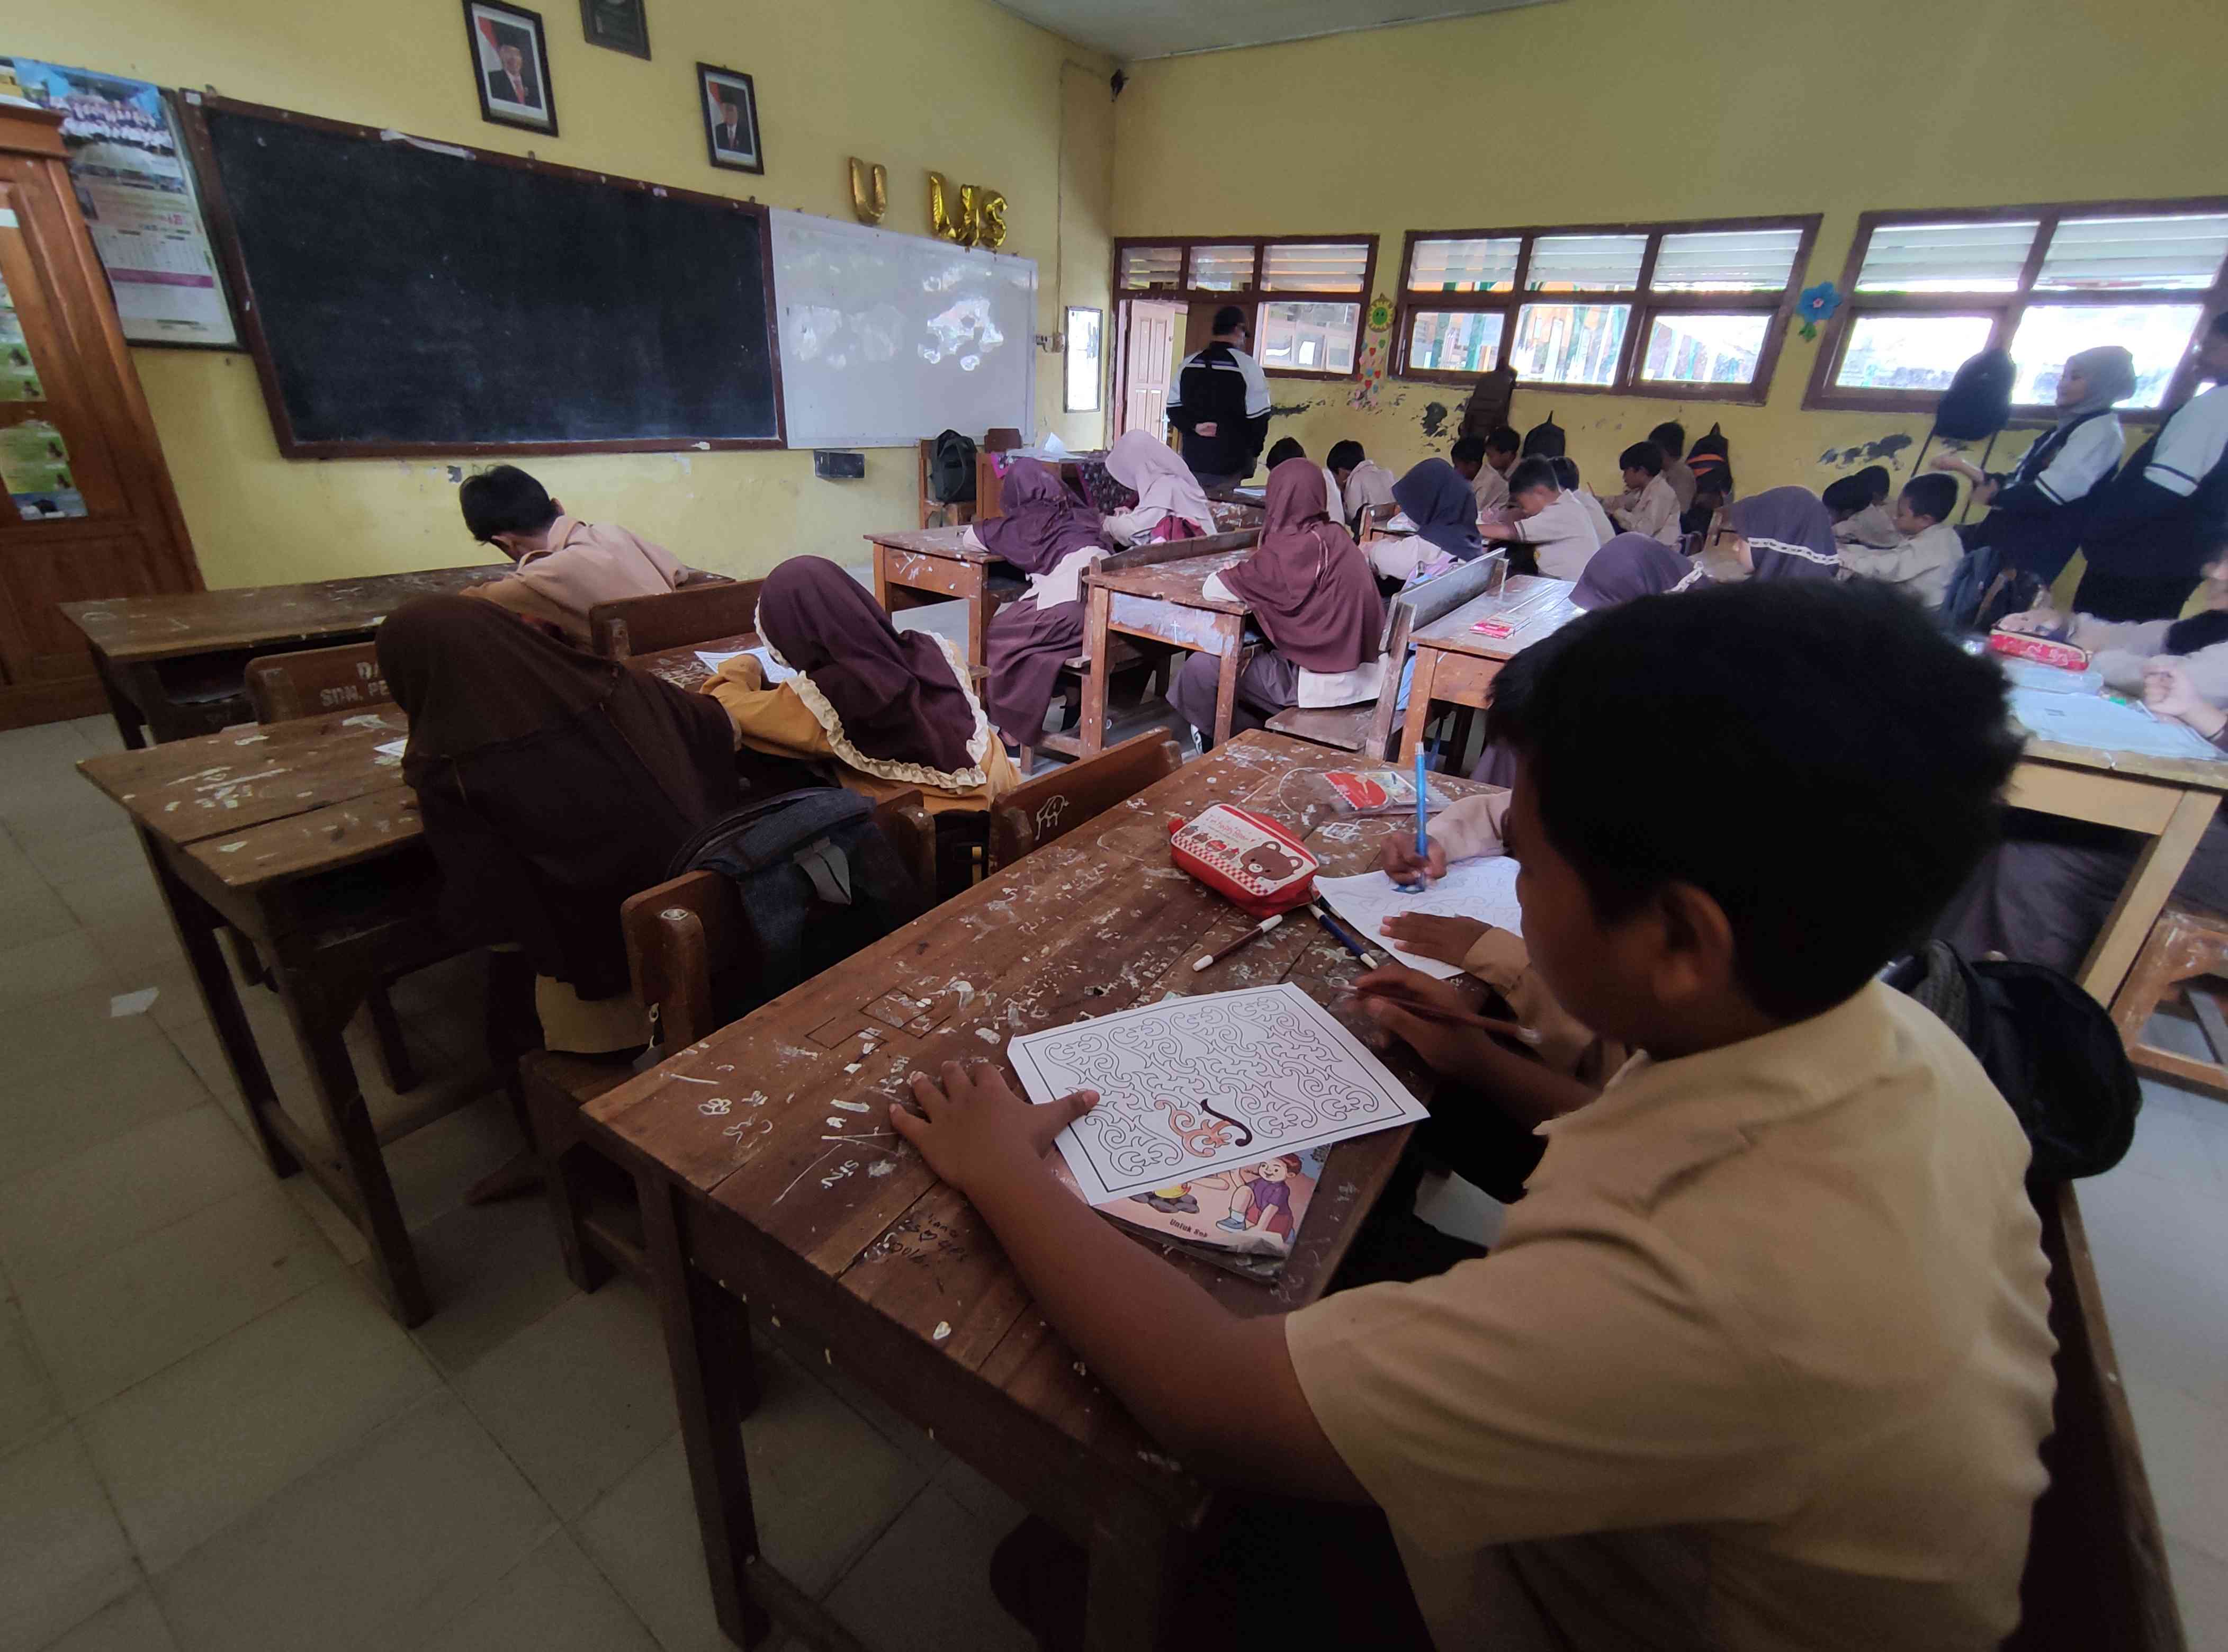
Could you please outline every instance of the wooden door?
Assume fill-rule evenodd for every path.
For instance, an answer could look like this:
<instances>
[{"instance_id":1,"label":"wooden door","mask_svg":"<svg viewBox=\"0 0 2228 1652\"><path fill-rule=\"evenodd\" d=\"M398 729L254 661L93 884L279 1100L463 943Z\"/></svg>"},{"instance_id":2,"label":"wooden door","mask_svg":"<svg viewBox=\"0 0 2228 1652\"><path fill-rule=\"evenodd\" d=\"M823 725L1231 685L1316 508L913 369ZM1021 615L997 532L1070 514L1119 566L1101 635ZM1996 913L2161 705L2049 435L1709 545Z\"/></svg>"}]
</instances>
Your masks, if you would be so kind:
<instances>
[{"instance_id":1,"label":"wooden door","mask_svg":"<svg viewBox=\"0 0 2228 1652\"><path fill-rule=\"evenodd\" d=\"M1181 304L1149 300L1124 301L1124 348L1121 417L1117 434L1133 429L1143 430L1157 439L1165 439L1167 403L1173 384L1177 345L1187 307Z\"/></svg>"},{"instance_id":2,"label":"wooden door","mask_svg":"<svg viewBox=\"0 0 2228 1652\"><path fill-rule=\"evenodd\" d=\"M0 110L0 728L95 713L106 703L82 637L56 607L65 600L202 589L198 568L106 281L67 175L58 116L44 111Z\"/></svg>"}]
</instances>

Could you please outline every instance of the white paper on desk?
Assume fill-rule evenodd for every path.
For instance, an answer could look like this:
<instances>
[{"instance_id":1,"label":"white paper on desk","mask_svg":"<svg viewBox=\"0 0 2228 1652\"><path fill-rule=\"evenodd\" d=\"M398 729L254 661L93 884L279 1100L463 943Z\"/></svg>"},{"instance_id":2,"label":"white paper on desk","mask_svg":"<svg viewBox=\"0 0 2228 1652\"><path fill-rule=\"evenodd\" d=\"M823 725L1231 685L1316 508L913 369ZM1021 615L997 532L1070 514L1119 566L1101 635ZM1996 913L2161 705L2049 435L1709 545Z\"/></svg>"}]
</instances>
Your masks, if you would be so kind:
<instances>
[{"instance_id":1,"label":"white paper on desk","mask_svg":"<svg viewBox=\"0 0 2228 1652\"><path fill-rule=\"evenodd\" d=\"M2197 759L2218 759L2221 753L2206 740L2185 725L2156 718L2145 709L2093 695L2076 695L2014 687L2009 698L2016 720L2039 739L2135 755Z\"/></svg>"},{"instance_id":2,"label":"white paper on desk","mask_svg":"<svg viewBox=\"0 0 2228 1652\"><path fill-rule=\"evenodd\" d=\"M1475 857L1451 864L1446 876L1419 893L1405 893L1382 870L1348 877L1316 877L1317 895L1371 944L1411 967L1442 980L1462 975L1460 966L1397 949L1380 931L1385 919L1404 912L1469 918L1521 935L1521 908L1514 889L1519 864L1506 855Z\"/></svg>"},{"instance_id":3,"label":"white paper on desk","mask_svg":"<svg viewBox=\"0 0 2228 1652\"><path fill-rule=\"evenodd\" d=\"M1007 1049L1030 1101L1042 1105L1083 1088L1098 1092L1100 1103L1055 1138L1063 1160L1092 1204L1101 1204L1425 1118L1428 1110L1357 1040L1297 986L1280 984L1178 998L1015 1039Z\"/></svg>"},{"instance_id":4,"label":"white paper on desk","mask_svg":"<svg viewBox=\"0 0 2228 1652\"><path fill-rule=\"evenodd\" d=\"M2093 668L2078 671L2015 656L2000 656L1997 660L2014 688L2059 694L2095 694L2102 688L2102 675Z\"/></svg>"},{"instance_id":5,"label":"white paper on desk","mask_svg":"<svg viewBox=\"0 0 2228 1652\"><path fill-rule=\"evenodd\" d=\"M407 737L379 744L374 749L381 756L399 758L403 755L407 745Z\"/></svg>"},{"instance_id":6,"label":"white paper on desk","mask_svg":"<svg viewBox=\"0 0 2228 1652\"><path fill-rule=\"evenodd\" d=\"M725 652L697 650L696 656L707 669L716 672L727 662L746 653L757 659L761 668L762 681L766 687L777 686L799 675L791 668L776 663L767 648L761 646L745 650Z\"/></svg>"}]
</instances>

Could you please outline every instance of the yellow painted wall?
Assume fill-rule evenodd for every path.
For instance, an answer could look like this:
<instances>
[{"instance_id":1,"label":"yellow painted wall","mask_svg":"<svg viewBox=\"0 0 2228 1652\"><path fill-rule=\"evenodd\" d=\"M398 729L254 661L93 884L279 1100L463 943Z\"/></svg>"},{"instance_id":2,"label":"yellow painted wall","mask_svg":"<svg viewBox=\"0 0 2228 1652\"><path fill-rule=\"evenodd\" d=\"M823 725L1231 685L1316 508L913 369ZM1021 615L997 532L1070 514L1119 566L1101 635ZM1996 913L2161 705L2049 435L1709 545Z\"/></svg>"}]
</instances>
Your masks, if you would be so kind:
<instances>
[{"instance_id":1,"label":"yellow painted wall","mask_svg":"<svg viewBox=\"0 0 2228 1652\"><path fill-rule=\"evenodd\" d=\"M2218 69L2228 58L2228 3L2189 0L2144 7L2115 0L1877 0L1839 9L1771 0L1564 0L1508 13L1139 65L1116 106L1117 236L1375 233L1380 238L1377 290L1393 295L1407 230L1823 213L1806 284L1840 277L1861 210L2228 193L2228 160L2194 134L2223 107ZM1789 337L1764 407L1520 388L1514 422L1524 429L1553 412L1589 483L1614 487L1616 454L1663 419L1681 418L1692 437L1722 421L1743 490L1794 482L1815 488L1866 461L1840 455L1901 432L1906 467L1928 428L1924 419L1801 410L1817 345ZM1273 376L1272 439L1293 434L1316 457L1347 436L1395 469L1446 450L1464 390L1452 386L1387 381L1378 409L1351 407L1348 385ZM1997 445L1998 459L2023 451L2028 438L2015 432ZM1450 434L1425 435L1435 402Z\"/></svg>"},{"instance_id":2,"label":"yellow painted wall","mask_svg":"<svg viewBox=\"0 0 2228 1652\"><path fill-rule=\"evenodd\" d=\"M1040 332L1057 330L1062 304L1105 304L1112 114L1106 83L1112 65L982 0L815 0L803 6L720 0L650 0L651 61L586 45L573 0L541 0L561 136L551 138L481 120L462 10L455 0L98 0L15 10L0 49L357 122L829 215L849 217L845 157L855 153L886 164L891 185L887 228L927 234L926 171L1002 189L1008 200L1007 249L1039 261ZM452 565L479 554L463 533L446 464L430 461L287 461L278 455L252 363L244 355L170 349L134 352L207 580L214 586ZM616 455L525 461L577 515L623 522L700 566L737 573L760 572L799 549L860 560L861 532L915 521L918 464L911 450L869 450L863 483L816 481L809 452ZM700 60L752 74L759 94L767 173L760 178L707 164L694 68ZM1038 424L1077 445L1098 445L1101 416L1063 414L1059 356L1038 356Z\"/></svg>"}]
</instances>

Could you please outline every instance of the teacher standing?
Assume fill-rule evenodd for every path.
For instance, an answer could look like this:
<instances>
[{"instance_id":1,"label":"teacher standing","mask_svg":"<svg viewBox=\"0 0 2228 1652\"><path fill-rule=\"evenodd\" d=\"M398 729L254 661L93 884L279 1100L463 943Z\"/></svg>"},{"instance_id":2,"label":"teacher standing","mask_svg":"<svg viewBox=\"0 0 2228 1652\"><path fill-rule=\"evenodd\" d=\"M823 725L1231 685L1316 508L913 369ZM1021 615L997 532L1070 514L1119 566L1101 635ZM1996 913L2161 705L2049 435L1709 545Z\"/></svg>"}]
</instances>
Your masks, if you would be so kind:
<instances>
[{"instance_id":1,"label":"teacher standing","mask_svg":"<svg viewBox=\"0 0 2228 1652\"><path fill-rule=\"evenodd\" d=\"M1264 374L1249 350L1251 334L1245 311L1227 304L1216 312L1211 342L1182 362L1175 391L1166 408L1168 423L1182 433L1181 457L1204 490L1232 486L1251 476L1265 442L1271 406Z\"/></svg>"}]
</instances>

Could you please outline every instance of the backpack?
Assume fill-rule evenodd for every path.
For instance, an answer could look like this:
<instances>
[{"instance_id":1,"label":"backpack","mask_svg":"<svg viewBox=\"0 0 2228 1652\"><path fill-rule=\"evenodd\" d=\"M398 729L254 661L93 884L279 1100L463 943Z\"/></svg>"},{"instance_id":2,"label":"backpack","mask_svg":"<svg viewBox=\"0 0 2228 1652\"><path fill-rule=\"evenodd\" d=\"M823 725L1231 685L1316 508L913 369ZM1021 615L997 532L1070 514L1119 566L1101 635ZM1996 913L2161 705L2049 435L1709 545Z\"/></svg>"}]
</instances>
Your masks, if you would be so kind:
<instances>
[{"instance_id":1,"label":"backpack","mask_svg":"<svg viewBox=\"0 0 2228 1652\"><path fill-rule=\"evenodd\" d=\"M1501 367L1480 375L1469 397L1457 436L1489 438L1494 431L1508 424L1517 378L1513 368Z\"/></svg>"},{"instance_id":2,"label":"backpack","mask_svg":"<svg viewBox=\"0 0 2228 1652\"><path fill-rule=\"evenodd\" d=\"M2115 1025L2104 1008L2069 977L2043 966L2001 960L1967 961L1945 942L1937 940L1890 966L1882 979L1935 1013L1965 1043L2016 1115L2032 1143L2031 1177L2050 1181L2101 1174L2118 1163L2131 1145L2141 1099L2140 1085Z\"/></svg>"},{"instance_id":3,"label":"backpack","mask_svg":"<svg viewBox=\"0 0 2228 1652\"><path fill-rule=\"evenodd\" d=\"M2017 368L2007 349L1986 349L1969 358L1957 368L1937 407L1934 427L1935 435L1964 442L1994 438L2007 423Z\"/></svg>"},{"instance_id":4,"label":"backpack","mask_svg":"<svg viewBox=\"0 0 2228 1652\"><path fill-rule=\"evenodd\" d=\"M699 868L718 871L735 884L759 967L720 970L712 982L714 1008L723 1021L738 1018L903 925L924 909L924 895L874 821L869 800L842 787L810 787L753 800L714 820L679 848L667 871L669 879Z\"/></svg>"},{"instance_id":5,"label":"backpack","mask_svg":"<svg viewBox=\"0 0 2228 1652\"><path fill-rule=\"evenodd\" d=\"M2027 610L2046 587L2036 573L2012 566L2001 547L1984 542L1969 548L1952 572L1938 611L1943 624L1953 633L1990 631L2006 615Z\"/></svg>"},{"instance_id":6,"label":"backpack","mask_svg":"<svg viewBox=\"0 0 2228 1652\"><path fill-rule=\"evenodd\" d=\"M971 503L976 499L977 450L976 442L954 430L946 429L935 439L930 459L929 483L932 499L941 503Z\"/></svg>"},{"instance_id":7,"label":"backpack","mask_svg":"<svg viewBox=\"0 0 2228 1652\"><path fill-rule=\"evenodd\" d=\"M1523 438L1521 458L1544 457L1551 458L1565 457L1565 432L1553 422L1552 413L1543 423L1532 428Z\"/></svg>"}]
</instances>

